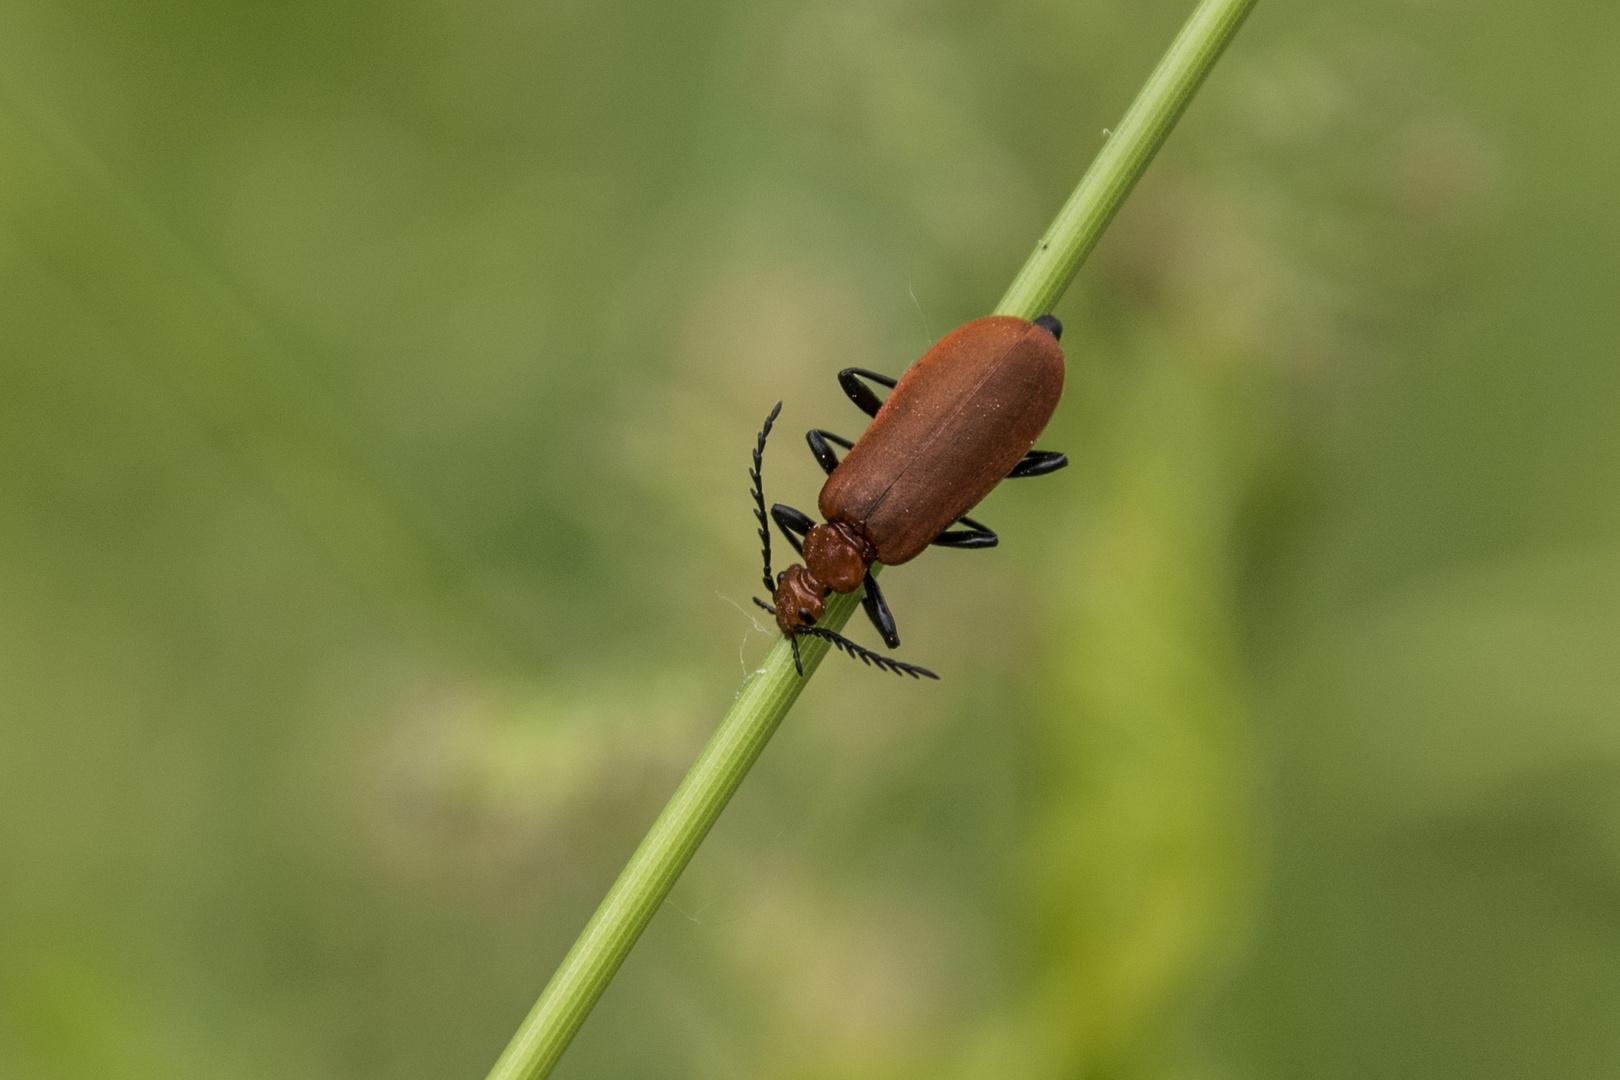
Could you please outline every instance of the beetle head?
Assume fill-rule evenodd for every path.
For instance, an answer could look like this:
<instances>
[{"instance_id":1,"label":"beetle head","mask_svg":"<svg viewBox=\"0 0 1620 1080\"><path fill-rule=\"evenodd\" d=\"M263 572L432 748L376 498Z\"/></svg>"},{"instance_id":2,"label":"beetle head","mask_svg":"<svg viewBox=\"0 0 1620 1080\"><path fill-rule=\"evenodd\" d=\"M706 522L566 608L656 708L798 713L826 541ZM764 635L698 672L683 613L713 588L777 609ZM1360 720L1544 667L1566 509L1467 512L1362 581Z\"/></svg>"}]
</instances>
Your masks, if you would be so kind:
<instances>
[{"instance_id":1,"label":"beetle head","mask_svg":"<svg viewBox=\"0 0 1620 1080\"><path fill-rule=\"evenodd\" d=\"M823 616L825 609L824 599L828 591L804 566L795 564L782 572L778 580L778 586L773 598L779 627L785 635L792 636L799 627L813 624Z\"/></svg>"}]
</instances>

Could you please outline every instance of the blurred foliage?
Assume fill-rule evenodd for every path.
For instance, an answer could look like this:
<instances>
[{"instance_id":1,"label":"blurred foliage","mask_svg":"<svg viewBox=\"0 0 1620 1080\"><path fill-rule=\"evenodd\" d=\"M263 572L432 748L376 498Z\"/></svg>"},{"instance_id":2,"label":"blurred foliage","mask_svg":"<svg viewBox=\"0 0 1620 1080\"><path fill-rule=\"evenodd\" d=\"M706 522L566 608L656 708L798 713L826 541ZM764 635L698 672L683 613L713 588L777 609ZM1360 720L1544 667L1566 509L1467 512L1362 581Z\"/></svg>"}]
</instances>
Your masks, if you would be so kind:
<instances>
[{"instance_id":1,"label":"blurred foliage","mask_svg":"<svg viewBox=\"0 0 1620 1080\"><path fill-rule=\"evenodd\" d=\"M771 402L788 402L766 469L770 497L809 506L820 475L792 432L860 427L830 376L847 363L894 371L994 301L1186 13L1188 4L891 2L325 5L17 0L0 13L0 1077L481 1076L770 638L746 607L757 564L743 478L748 445ZM947 675L927 688L832 663L810 689L558 1070L559 1077L1587 1077L1620 1066L1620 725L1616 724L1620 310L1614 306L1620 11L1584 0L1544 8L1450 0L1260 6L1063 304L1070 390L1042 445L1070 451L1074 468L996 491L982 511L1004 540L994 553L935 552L884 577L911 658Z\"/></svg>"}]
</instances>

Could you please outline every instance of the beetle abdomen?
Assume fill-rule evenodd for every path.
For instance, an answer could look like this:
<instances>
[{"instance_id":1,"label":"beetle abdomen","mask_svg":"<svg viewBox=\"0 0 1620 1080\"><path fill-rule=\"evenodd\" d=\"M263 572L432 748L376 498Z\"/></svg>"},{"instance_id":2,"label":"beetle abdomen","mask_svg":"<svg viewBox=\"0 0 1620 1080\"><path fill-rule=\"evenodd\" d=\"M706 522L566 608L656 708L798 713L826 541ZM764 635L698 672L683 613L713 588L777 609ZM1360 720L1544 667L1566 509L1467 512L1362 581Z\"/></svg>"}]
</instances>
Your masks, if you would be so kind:
<instances>
[{"instance_id":1,"label":"beetle abdomen","mask_svg":"<svg viewBox=\"0 0 1620 1080\"><path fill-rule=\"evenodd\" d=\"M898 565L916 556L942 532L986 496L1033 446L1060 400L1064 378L1063 354L1054 336L1041 326L1010 316L992 316L972 321L946 335L904 374L868 428L825 483L819 499L820 512L828 522L844 522L861 531L884 565Z\"/></svg>"}]
</instances>

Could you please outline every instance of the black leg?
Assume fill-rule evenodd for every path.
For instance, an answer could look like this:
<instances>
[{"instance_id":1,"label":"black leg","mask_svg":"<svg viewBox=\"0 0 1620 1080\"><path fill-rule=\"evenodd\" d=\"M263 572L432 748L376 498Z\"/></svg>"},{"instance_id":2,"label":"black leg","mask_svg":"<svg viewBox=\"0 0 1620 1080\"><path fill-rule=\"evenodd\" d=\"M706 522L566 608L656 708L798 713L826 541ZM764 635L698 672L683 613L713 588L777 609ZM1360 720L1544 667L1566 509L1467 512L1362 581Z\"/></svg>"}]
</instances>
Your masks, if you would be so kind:
<instances>
[{"instance_id":1,"label":"black leg","mask_svg":"<svg viewBox=\"0 0 1620 1080\"><path fill-rule=\"evenodd\" d=\"M1044 475L1066 467L1069 463L1067 456L1059 452L1030 450L1014 467L1007 475L1007 479L1030 477Z\"/></svg>"},{"instance_id":2,"label":"black leg","mask_svg":"<svg viewBox=\"0 0 1620 1080\"><path fill-rule=\"evenodd\" d=\"M771 511L771 517L781 530L784 536L799 554L803 556L802 539L814 526L814 521L802 512L785 504L773 504Z\"/></svg>"},{"instance_id":3,"label":"black leg","mask_svg":"<svg viewBox=\"0 0 1620 1080\"><path fill-rule=\"evenodd\" d=\"M1045 314L1032 321L1052 334L1054 338L1060 340L1063 329L1060 320L1050 314Z\"/></svg>"},{"instance_id":4,"label":"black leg","mask_svg":"<svg viewBox=\"0 0 1620 1080\"><path fill-rule=\"evenodd\" d=\"M848 450L853 448L852 442L822 429L814 429L806 433L807 442L818 463L829 476L839 464L839 460L827 443L834 443Z\"/></svg>"},{"instance_id":5,"label":"black leg","mask_svg":"<svg viewBox=\"0 0 1620 1080\"><path fill-rule=\"evenodd\" d=\"M974 549L995 547L998 543L998 536L987 527L966 516L959 519L959 523L969 527L965 529L952 529L944 531L932 541L932 545L964 549Z\"/></svg>"},{"instance_id":6,"label":"black leg","mask_svg":"<svg viewBox=\"0 0 1620 1080\"><path fill-rule=\"evenodd\" d=\"M848 368L841 371L838 376L839 384L854 404L869 416L875 417L883 403L870 388L860 380L864 379L892 389L896 384L896 380L866 369L856 368Z\"/></svg>"},{"instance_id":7,"label":"black leg","mask_svg":"<svg viewBox=\"0 0 1620 1080\"><path fill-rule=\"evenodd\" d=\"M891 650L899 647L900 641L894 619L873 575L868 570L864 579L863 608L887 646Z\"/></svg>"},{"instance_id":8,"label":"black leg","mask_svg":"<svg viewBox=\"0 0 1620 1080\"><path fill-rule=\"evenodd\" d=\"M768 596L773 593L775 588L771 565L770 540L762 487L762 456L771 428L783 405L779 401L766 419L757 439L756 447L753 452L753 467L749 472L752 482L751 494L755 503L754 513L758 521L763 560L763 579Z\"/></svg>"}]
</instances>

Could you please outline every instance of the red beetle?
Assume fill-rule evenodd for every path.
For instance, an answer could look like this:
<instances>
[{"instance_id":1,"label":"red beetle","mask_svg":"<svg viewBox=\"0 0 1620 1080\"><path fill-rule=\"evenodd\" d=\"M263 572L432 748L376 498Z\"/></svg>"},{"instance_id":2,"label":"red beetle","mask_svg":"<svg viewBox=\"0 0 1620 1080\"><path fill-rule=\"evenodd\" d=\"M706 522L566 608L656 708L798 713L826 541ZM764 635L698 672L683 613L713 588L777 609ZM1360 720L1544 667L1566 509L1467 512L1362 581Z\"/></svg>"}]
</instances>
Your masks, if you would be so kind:
<instances>
[{"instance_id":1,"label":"red beetle","mask_svg":"<svg viewBox=\"0 0 1620 1080\"><path fill-rule=\"evenodd\" d=\"M806 433L811 450L829 477L818 498L824 525L788 505L774 504L769 515L804 559L773 578L770 565L770 540L760 473L764 445L782 405L772 410L758 437L751 476L764 558L764 582L775 606L757 598L790 640L801 675L797 636L812 635L885 670L938 679L933 672L871 652L832 631L816 626L830 591L849 593L864 586L863 607L890 649L900 645L894 620L869 569L874 562L898 566L932 545L963 548L995 547L997 534L965 515L1003 479L1041 475L1066 466L1065 454L1031 450L1061 398L1064 376L1060 321L1048 315L1031 322L1011 316L991 316L971 321L943 337L897 381L864 369L850 368L839 373L840 385L855 404L875 419L854 444L819 428ZM864 380L893 388L882 402ZM849 449L840 462L828 443Z\"/></svg>"}]
</instances>

